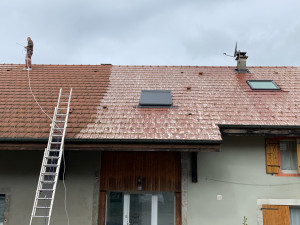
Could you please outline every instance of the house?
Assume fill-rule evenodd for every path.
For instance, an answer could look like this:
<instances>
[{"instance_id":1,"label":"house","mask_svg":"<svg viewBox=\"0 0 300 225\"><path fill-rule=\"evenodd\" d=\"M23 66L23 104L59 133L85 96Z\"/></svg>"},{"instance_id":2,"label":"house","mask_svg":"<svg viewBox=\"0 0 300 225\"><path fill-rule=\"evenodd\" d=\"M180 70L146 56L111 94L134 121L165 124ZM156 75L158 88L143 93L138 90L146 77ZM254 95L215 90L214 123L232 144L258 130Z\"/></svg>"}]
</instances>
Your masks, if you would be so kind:
<instances>
[{"instance_id":1,"label":"house","mask_svg":"<svg viewBox=\"0 0 300 225\"><path fill-rule=\"evenodd\" d=\"M238 67L192 66L119 66L106 64L98 65L33 65L33 71L22 71L23 65L15 64L0 64L0 225L16 225L29 223L43 152L47 144L50 129L49 125L56 105L59 89L68 90L73 88L70 113L65 143L65 181L59 180L50 224L67 224L67 216L71 225L121 225L125 224L144 225L186 225L211 224L218 225L247 224L269 225L300 224L300 67L247 67L243 61L238 61Z\"/></svg>"}]
</instances>

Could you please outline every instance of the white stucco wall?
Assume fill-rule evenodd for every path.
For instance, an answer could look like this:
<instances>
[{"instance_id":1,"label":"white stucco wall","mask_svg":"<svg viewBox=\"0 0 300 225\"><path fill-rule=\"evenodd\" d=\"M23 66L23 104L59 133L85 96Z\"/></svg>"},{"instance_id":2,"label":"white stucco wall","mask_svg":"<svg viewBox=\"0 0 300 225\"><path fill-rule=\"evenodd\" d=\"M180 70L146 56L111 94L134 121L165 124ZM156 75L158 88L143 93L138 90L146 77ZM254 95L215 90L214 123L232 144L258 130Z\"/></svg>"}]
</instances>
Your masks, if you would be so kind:
<instances>
[{"instance_id":1,"label":"white stucco wall","mask_svg":"<svg viewBox=\"0 0 300 225\"><path fill-rule=\"evenodd\" d=\"M183 215L184 225L242 225L244 215L248 218L247 225L258 225L259 204L266 202L278 202L278 198L287 202L291 199L300 199L300 177L279 177L266 174L265 169L265 159L264 138L258 137L225 137L221 147L221 152L215 153L198 153L198 183L192 183L189 168L182 170L188 176L184 183ZM0 151L0 190L9 196L8 225L29 224L30 216L32 208L40 167L43 152L33 151ZM98 178L100 167L100 153L89 151L83 152L73 151L68 154L66 179L67 191L67 203L71 225L97 224L98 196L97 186L99 182ZM64 192L62 181L59 180L51 224L67 224L64 208ZM187 168L189 163L189 153L183 153L183 161ZM217 200L217 195L222 195L222 200Z\"/></svg>"},{"instance_id":2,"label":"white stucco wall","mask_svg":"<svg viewBox=\"0 0 300 225\"><path fill-rule=\"evenodd\" d=\"M266 174L265 169L265 157L264 138L258 137L225 137L221 147L221 152L215 153L198 153L198 183L191 183L191 178L189 178L188 189L188 202L187 225L206 225L210 224L219 225L238 225L243 223L244 215L248 218L247 225L254 225L258 224L258 199L300 199L300 177L280 177ZM217 195L222 195L222 200L217 200Z\"/></svg>"},{"instance_id":3,"label":"white stucco wall","mask_svg":"<svg viewBox=\"0 0 300 225\"><path fill-rule=\"evenodd\" d=\"M40 169L43 151L0 151L0 190L9 196L9 207L7 217L7 224L12 225L29 224ZM97 214L97 209L92 206L97 205L98 195L97 184L100 185L97 176L100 169L100 152L95 152L87 151L85 152L75 151L73 152L68 152L67 159L66 177L67 195L67 207L70 220L70 224L74 225L91 224L96 224ZM62 181L58 181L57 190L52 215L51 224L56 224L58 225L67 224L66 215L64 212L64 190Z\"/></svg>"}]
</instances>

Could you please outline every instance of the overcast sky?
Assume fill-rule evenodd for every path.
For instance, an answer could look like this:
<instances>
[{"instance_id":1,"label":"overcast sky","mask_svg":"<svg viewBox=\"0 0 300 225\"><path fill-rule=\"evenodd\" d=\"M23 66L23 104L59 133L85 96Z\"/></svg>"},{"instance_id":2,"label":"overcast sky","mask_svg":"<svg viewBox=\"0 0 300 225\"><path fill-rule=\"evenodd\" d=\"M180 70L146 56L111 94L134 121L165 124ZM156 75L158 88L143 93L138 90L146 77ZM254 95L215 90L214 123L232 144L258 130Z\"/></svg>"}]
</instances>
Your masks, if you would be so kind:
<instances>
[{"instance_id":1,"label":"overcast sky","mask_svg":"<svg viewBox=\"0 0 300 225\"><path fill-rule=\"evenodd\" d=\"M25 53L24 48L17 44L27 45L26 37L31 36L34 43L34 52L31 62L39 64L95 64L110 63L116 65L169 65L232 66L237 64L233 58L224 56L223 53L232 54L237 40L238 50L245 51L249 57L247 62L247 66L300 66L300 0L104 0L53 0L49 1L37 0L1 0L0 5L1 46L0 63L24 63Z\"/></svg>"}]
</instances>

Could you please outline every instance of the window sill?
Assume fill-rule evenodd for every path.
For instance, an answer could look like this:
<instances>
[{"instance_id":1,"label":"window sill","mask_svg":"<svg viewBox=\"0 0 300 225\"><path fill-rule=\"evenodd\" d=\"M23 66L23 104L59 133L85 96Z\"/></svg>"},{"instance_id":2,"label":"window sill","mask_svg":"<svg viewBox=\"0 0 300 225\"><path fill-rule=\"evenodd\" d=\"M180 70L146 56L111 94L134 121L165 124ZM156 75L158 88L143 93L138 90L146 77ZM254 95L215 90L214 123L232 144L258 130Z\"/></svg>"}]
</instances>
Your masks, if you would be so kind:
<instances>
[{"instance_id":1,"label":"window sill","mask_svg":"<svg viewBox=\"0 0 300 225\"><path fill-rule=\"evenodd\" d=\"M298 173L284 173L280 172L277 174L275 174L275 176L284 177L300 177L300 174Z\"/></svg>"}]
</instances>

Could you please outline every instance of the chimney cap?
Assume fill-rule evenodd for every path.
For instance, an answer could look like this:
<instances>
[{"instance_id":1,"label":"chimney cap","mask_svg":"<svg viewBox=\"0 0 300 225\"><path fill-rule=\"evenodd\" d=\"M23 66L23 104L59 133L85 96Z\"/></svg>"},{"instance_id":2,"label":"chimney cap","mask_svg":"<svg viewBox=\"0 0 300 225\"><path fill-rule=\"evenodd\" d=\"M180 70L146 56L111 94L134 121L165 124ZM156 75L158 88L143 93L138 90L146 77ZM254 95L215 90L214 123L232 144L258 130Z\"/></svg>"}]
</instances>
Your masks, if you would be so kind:
<instances>
[{"instance_id":1,"label":"chimney cap","mask_svg":"<svg viewBox=\"0 0 300 225\"><path fill-rule=\"evenodd\" d=\"M246 55L247 52L244 52L238 51L236 55L236 59L234 60L239 60L237 59L243 58L247 59L249 57L247 56Z\"/></svg>"}]
</instances>

